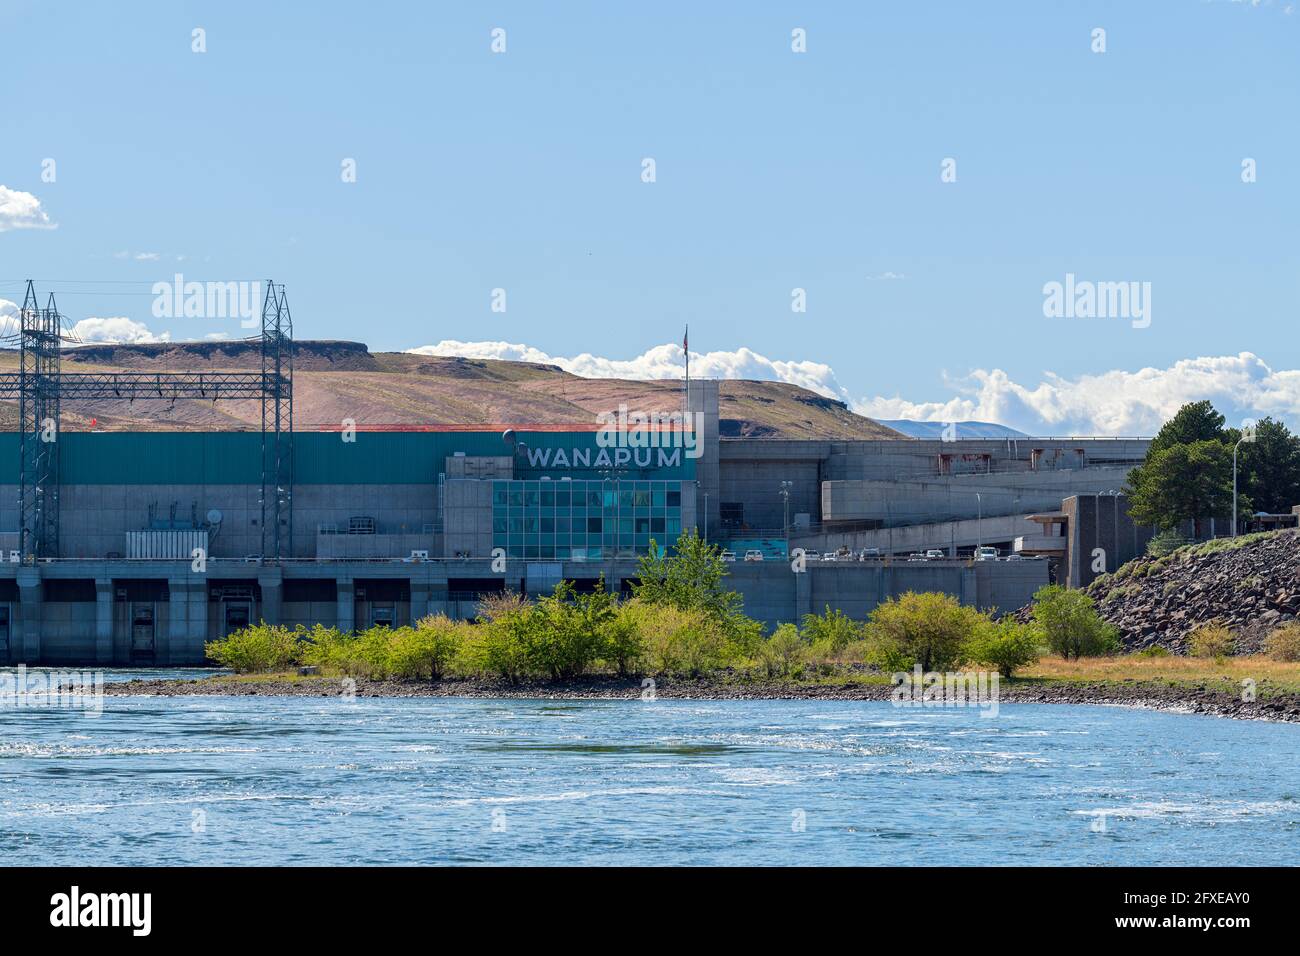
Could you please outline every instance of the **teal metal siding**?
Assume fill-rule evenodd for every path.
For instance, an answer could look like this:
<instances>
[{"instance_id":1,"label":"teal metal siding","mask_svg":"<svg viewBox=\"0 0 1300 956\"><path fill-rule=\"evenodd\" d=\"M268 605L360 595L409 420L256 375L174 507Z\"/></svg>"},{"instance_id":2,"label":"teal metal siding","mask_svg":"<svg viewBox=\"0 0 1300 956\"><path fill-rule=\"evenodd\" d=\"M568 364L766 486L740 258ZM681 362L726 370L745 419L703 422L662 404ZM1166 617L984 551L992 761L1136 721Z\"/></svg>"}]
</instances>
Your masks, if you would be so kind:
<instances>
[{"instance_id":1,"label":"teal metal siding","mask_svg":"<svg viewBox=\"0 0 1300 956\"><path fill-rule=\"evenodd\" d=\"M60 438L60 479L66 484L259 484L260 478L261 433L254 432L64 432ZM470 456L499 456L510 452L497 432L361 432L356 433L355 442L343 442L341 433L308 432L294 435L296 484L419 484L435 482L448 456L460 451ZM589 449L593 463L598 452L595 432L519 432L519 439L528 449L564 449L568 457L574 448ZM0 483L17 484L19 460L18 433L0 432ZM620 473L628 478L693 479L694 461L681 455L679 467L625 468ZM601 468L532 468L521 459L518 474L522 477L603 477Z\"/></svg>"}]
</instances>

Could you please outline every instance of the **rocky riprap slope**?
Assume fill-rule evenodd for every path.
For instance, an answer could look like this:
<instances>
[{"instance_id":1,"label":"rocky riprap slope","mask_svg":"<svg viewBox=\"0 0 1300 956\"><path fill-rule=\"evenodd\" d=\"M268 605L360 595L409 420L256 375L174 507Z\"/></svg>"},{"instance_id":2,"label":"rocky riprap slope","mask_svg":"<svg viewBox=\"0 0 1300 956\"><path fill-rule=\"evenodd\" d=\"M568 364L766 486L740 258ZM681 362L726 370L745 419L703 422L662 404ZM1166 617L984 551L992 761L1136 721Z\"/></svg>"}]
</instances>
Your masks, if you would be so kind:
<instances>
[{"instance_id":1,"label":"rocky riprap slope","mask_svg":"<svg viewBox=\"0 0 1300 956\"><path fill-rule=\"evenodd\" d=\"M1143 557L1127 563L1115 573L1097 579L1086 589L1095 599L1101 616L1119 628L1126 648L1133 651L1159 644L1177 653L1186 653L1188 635L1199 626L1217 621L1233 631L1237 654L1258 652L1269 632L1300 615L1300 531L1283 531L1225 539L1184 547L1161 557Z\"/></svg>"}]
</instances>

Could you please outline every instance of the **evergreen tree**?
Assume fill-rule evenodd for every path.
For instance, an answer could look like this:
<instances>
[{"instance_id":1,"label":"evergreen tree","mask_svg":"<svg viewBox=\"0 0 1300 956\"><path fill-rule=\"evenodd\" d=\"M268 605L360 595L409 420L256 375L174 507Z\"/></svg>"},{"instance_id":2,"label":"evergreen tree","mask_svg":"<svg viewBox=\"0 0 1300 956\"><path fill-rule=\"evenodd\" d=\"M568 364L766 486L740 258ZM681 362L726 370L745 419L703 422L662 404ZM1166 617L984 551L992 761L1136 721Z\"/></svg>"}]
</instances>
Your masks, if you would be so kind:
<instances>
[{"instance_id":1,"label":"evergreen tree","mask_svg":"<svg viewBox=\"0 0 1300 956\"><path fill-rule=\"evenodd\" d=\"M1149 454L1144 464L1130 474L1130 487L1126 490L1131 502L1129 514L1136 522L1166 530L1175 528L1184 521L1191 520L1195 523L1195 536L1202 537L1201 520L1207 517L1227 517L1231 513L1232 481L1231 449L1219 440L1203 440L1185 444L1174 444ZM1249 513L1249 497L1240 497L1239 511Z\"/></svg>"},{"instance_id":2,"label":"evergreen tree","mask_svg":"<svg viewBox=\"0 0 1300 956\"><path fill-rule=\"evenodd\" d=\"M1250 510L1259 510L1274 514L1290 513L1292 507L1300 503L1300 438L1290 432L1285 425L1270 418L1265 418L1258 422L1255 442L1241 444L1238 457L1238 487L1249 496L1252 506Z\"/></svg>"},{"instance_id":3,"label":"evergreen tree","mask_svg":"<svg viewBox=\"0 0 1300 956\"><path fill-rule=\"evenodd\" d=\"M1225 441L1228 436L1224 429L1225 417L1216 411L1209 400L1183 405L1173 418L1164 424L1151 443L1148 453L1148 461L1152 454L1178 444L1190 444L1201 441Z\"/></svg>"}]
</instances>

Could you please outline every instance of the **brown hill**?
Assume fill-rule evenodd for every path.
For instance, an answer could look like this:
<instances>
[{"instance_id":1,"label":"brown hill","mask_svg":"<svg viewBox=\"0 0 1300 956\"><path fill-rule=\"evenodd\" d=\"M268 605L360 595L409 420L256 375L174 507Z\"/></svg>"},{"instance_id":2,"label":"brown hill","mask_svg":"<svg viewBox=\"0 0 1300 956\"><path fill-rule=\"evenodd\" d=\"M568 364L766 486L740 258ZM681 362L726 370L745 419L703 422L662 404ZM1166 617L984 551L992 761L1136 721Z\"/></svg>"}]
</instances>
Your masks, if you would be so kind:
<instances>
[{"instance_id":1,"label":"brown hill","mask_svg":"<svg viewBox=\"0 0 1300 956\"><path fill-rule=\"evenodd\" d=\"M681 382L582 378L550 365L395 353L371 353L363 343L335 341L300 341L295 350L295 422L301 431L317 426L336 427L346 418L361 425L511 424L594 425L596 415L625 403L632 409L663 411L681 408ZM849 411L845 404L785 383L737 380L720 383L720 426L723 436L849 440L900 437L894 430ZM158 401L64 401L62 408L66 427L80 430L91 426L107 430L182 430L249 429L261 426L258 402ZM261 367L256 341L84 346L65 350L62 367L69 372L106 371L149 372L247 370ZM14 429L18 418L16 401L0 401L0 427ZM19 358L15 350L0 350L0 371L16 371Z\"/></svg>"}]
</instances>

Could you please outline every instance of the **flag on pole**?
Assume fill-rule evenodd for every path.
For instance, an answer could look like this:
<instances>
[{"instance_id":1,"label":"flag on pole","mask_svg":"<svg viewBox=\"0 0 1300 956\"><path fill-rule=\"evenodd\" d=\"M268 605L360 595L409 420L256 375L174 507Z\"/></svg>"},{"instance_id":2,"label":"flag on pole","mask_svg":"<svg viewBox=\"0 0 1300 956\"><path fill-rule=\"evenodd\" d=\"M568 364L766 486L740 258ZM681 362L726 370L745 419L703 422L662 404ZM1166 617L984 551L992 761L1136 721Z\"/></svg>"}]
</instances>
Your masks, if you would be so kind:
<instances>
[{"instance_id":1,"label":"flag on pole","mask_svg":"<svg viewBox=\"0 0 1300 956\"><path fill-rule=\"evenodd\" d=\"M689 346L688 342L689 334L689 325L687 324L685 328L682 346L685 357L685 378L688 385L689 382Z\"/></svg>"}]
</instances>

